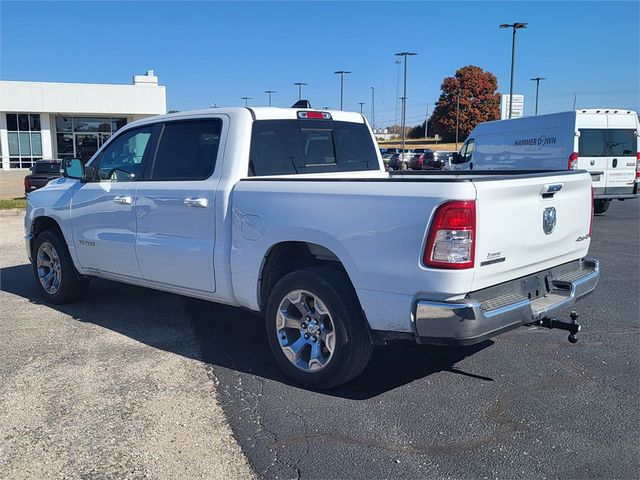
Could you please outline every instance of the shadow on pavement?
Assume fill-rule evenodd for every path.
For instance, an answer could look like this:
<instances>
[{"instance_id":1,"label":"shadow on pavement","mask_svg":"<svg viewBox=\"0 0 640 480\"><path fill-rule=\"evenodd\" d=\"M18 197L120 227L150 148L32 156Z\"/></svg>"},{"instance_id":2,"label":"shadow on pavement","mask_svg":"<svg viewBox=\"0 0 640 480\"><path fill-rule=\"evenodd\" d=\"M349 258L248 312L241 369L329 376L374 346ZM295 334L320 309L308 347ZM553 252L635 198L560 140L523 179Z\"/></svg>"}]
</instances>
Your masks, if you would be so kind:
<instances>
[{"instance_id":1,"label":"shadow on pavement","mask_svg":"<svg viewBox=\"0 0 640 480\"><path fill-rule=\"evenodd\" d=\"M47 305L81 322L89 322L127 336L150 346L205 362L212 365L250 374L286 384L293 385L280 370L272 356L266 337L263 320L259 315L242 309L99 279L94 279L84 300L71 305ZM362 375L348 384L335 389L321 392L326 395L358 400L371 398L434 373L445 371L469 376L482 381L493 381L489 378L464 372L455 367L456 363L494 343L489 341L465 348L427 347L404 341L400 341L376 350L369 365ZM31 265L26 264L1 269L0 289L27 299L32 303L43 304L43 299L33 277ZM186 313L178 318L158 318L156 314L150 313L150 305L167 301L182 305ZM179 322L191 322L198 342L201 346L200 352L187 342L173 340L172 331ZM137 314L123 317L122 312L130 312L134 308Z\"/></svg>"}]
</instances>

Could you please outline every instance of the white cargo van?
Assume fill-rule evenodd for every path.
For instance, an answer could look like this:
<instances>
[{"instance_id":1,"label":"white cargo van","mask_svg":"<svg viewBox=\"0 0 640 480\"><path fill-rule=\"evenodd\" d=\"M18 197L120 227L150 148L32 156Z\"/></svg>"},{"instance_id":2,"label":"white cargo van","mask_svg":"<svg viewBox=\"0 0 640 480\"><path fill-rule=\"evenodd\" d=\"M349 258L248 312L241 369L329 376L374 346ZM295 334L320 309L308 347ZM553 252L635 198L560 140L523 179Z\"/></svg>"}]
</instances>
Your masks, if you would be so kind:
<instances>
[{"instance_id":1,"label":"white cargo van","mask_svg":"<svg viewBox=\"0 0 640 480\"><path fill-rule=\"evenodd\" d=\"M595 213L604 213L613 199L623 200L637 197L640 178L640 155L638 151L638 137L640 130L636 111L617 109L586 109L580 110L482 123L475 127L452 162L452 170L561 170L584 169L592 173Z\"/></svg>"}]
</instances>

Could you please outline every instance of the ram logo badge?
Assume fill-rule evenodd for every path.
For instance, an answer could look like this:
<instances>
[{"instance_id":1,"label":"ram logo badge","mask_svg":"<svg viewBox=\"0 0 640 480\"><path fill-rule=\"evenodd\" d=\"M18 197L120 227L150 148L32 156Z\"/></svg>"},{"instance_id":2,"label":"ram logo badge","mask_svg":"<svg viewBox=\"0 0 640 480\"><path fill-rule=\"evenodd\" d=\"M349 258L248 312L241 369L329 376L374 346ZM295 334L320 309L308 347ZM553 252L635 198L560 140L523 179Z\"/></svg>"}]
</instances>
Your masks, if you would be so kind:
<instances>
[{"instance_id":1,"label":"ram logo badge","mask_svg":"<svg viewBox=\"0 0 640 480\"><path fill-rule=\"evenodd\" d=\"M557 221L556 209L554 207L550 207L544 209L543 216L543 229L545 234L548 235L554 231Z\"/></svg>"}]
</instances>

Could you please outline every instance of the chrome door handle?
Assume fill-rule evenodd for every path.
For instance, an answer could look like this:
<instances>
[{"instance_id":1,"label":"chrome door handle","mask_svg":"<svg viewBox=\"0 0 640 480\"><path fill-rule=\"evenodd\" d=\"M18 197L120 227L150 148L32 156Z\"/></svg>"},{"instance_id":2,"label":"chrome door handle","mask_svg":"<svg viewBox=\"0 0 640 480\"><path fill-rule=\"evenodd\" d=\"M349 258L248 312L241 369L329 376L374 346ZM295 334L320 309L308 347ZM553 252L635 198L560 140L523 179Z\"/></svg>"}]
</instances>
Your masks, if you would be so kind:
<instances>
[{"instance_id":1,"label":"chrome door handle","mask_svg":"<svg viewBox=\"0 0 640 480\"><path fill-rule=\"evenodd\" d=\"M118 204L127 205L131 205L132 203L132 197L130 196L115 196L113 199L114 203Z\"/></svg>"},{"instance_id":2,"label":"chrome door handle","mask_svg":"<svg viewBox=\"0 0 640 480\"><path fill-rule=\"evenodd\" d=\"M193 207L206 208L208 205L208 199L206 198L187 198L183 200L186 207Z\"/></svg>"}]
</instances>

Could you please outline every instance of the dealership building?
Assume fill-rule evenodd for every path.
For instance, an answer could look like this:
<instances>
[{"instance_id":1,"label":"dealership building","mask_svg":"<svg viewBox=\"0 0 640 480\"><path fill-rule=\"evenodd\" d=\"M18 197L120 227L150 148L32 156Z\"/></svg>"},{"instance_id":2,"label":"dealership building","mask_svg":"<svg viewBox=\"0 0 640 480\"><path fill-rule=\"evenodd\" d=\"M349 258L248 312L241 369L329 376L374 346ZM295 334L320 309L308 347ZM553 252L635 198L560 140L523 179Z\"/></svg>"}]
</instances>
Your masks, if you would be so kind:
<instances>
[{"instance_id":1,"label":"dealership building","mask_svg":"<svg viewBox=\"0 0 640 480\"><path fill-rule=\"evenodd\" d=\"M29 169L37 159L74 158L88 160L103 143L120 128L132 121L144 117L166 113L166 88L158 84L158 77L150 69L145 75L134 75L132 84L94 84L15 81L0 81L0 153L2 170Z\"/></svg>"}]
</instances>

